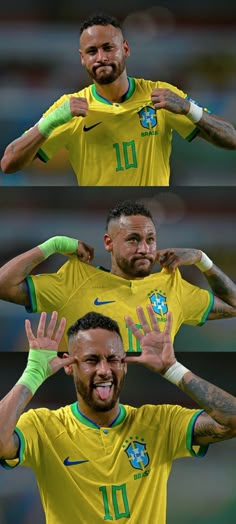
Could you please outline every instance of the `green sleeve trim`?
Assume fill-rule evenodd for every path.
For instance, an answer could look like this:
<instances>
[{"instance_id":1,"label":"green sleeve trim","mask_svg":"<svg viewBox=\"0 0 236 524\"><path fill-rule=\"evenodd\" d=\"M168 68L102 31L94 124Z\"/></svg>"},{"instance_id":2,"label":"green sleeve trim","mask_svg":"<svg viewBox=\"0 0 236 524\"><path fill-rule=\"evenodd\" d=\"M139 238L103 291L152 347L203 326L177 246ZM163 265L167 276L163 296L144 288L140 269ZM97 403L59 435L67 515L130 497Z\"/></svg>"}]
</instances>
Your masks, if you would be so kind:
<instances>
[{"instance_id":1,"label":"green sleeve trim","mask_svg":"<svg viewBox=\"0 0 236 524\"><path fill-rule=\"evenodd\" d=\"M201 457L205 456L209 446L208 445L204 446L199 446L198 452L193 449L193 437L194 427L196 420L201 414L205 410L201 409L203 410L199 410L194 414L189 423L186 436L186 446L192 456L200 458Z\"/></svg>"},{"instance_id":2,"label":"green sleeve trim","mask_svg":"<svg viewBox=\"0 0 236 524\"><path fill-rule=\"evenodd\" d=\"M0 463L0 464L4 469L11 470L18 466L22 463L25 449L25 440L24 436L20 430L20 429L16 427L14 430L14 431L17 435L19 439L19 441L18 458L17 456L16 459L1 460ZM13 465L11 465L10 466L9 461L15 461L18 459L17 463Z\"/></svg>"},{"instance_id":3,"label":"green sleeve trim","mask_svg":"<svg viewBox=\"0 0 236 524\"><path fill-rule=\"evenodd\" d=\"M50 160L50 159L42 149L38 149L40 150L38 151L36 156L41 160L46 163Z\"/></svg>"},{"instance_id":4,"label":"green sleeve trim","mask_svg":"<svg viewBox=\"0 0 236 524\"><path fill-rule=\"evenodd\" d=\"M34 283L32 277L29 275L28 275L25 280L27 285L29 298L30 300L30 304L27 308L26 306L26 311L30 313L34 313L38 311L37 305L37 301Z\"/></svg>"},{"instance_id":5,"label":"green sleeve trim","mask_svg":"<svg viewBox=\"0 0 236 524\"><path fill-rule=\"evenodd\" d=\"M214 295L210 290L209 292L209 296L210 298L208 307L204 313L202 318L198 326L202 326L206 321L210 312L212 309L214 302Z\"/></svg>"},{"instance_id":6,"label":"green sleeve trim","mask_svg":"<svg viewBox=\"0 0 236 524\"><path fill-rule=\"evenodd\" d=\"M193 131L187 136L185 138L186 141L191 142L199 133L199 128L195 127L195 129L193 129Z\"/></svg>"}]
</instances>

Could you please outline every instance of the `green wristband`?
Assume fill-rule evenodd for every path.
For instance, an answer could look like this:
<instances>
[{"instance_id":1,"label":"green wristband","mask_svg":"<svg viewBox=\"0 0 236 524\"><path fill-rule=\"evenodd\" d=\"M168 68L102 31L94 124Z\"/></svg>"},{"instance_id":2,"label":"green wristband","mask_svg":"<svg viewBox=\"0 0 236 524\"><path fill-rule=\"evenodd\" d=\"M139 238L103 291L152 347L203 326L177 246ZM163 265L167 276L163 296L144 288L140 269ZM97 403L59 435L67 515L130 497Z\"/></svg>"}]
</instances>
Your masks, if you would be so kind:
<instances>
[{"instance_id":1,"label":"green wristband","mask_svg":"<svg viewBox=\"0 0 236 524\"><path fill-rule=\"evenodd\" d=\"M54 253L67 254L73 254L77 253L78 245L78 239L76 239L64 236L56 236L49 239L43 243L37 246L41 249L42 253L43 252L45 260L47 258Z\"/></svg>"},{"instance_id":2,"label":"green wristband","mask_svg":"<svg viewBox=\"0 0 236 524\"><path fill-rule=\"evenodd\" d=\"M28 358L27 366L22 375L16 384L20 384L25 386L31 391L33 396L36 391L41 385L52 373L49 363L51 360L57 356L57 351L36 349L31 349L30 347Z\"/></svg>"},{"instance_id":3,"label":"green wristband","mask_svg":"<svg viewBox=\"0 0 236 524\"><path fill-rule=\"evenodd\" d=\"M38 128L41 134L48 137L55 128L64 124L71 120L73 117L70 107L70 101L68 98L65 102L46 116L41 118L38 123Z\"/></svg>"}]
</instances>

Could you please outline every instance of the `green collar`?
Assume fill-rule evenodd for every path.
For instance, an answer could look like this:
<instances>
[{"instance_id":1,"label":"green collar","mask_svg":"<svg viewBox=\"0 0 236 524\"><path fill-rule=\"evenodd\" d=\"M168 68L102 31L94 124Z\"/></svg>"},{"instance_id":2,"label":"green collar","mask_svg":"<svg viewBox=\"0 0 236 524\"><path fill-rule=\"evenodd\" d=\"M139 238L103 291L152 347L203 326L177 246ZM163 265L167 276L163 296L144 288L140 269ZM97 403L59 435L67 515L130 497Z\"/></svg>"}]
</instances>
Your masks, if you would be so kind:
<instances>
[{"instance_id":1,"label":"green collar","mask_svg":"<svg viewBox=\"0 0 236 524\"><path fill-rule=\"evenodd\" d=\"M133 94L135 90L135 79L133 78L128 77L129 85L128 91L125 94L122 101L123 102L127 101ZM101 96L97 93L95 84L94 83L91 87L92 93L95 99L100 102L109 105L113 105L113 103Z\"/></svg>"},{"instance_id":2,"label":"green collar","mask_svg":"<svg viewBox=\"0 0 236 524\"><path fill-rule=\"evenodd\" d=\"M78 402L76 401L75 403L71 404L70 408L74 416L83 424L89 427L96 429L100 429L100 426L84 415L80 411L78 406ZM110 425L109 427L114 427L118 425L123 421L126 416L126 412L125 408L121 403L119 406L120 410L118 415L115 419Z\"/></svg>"}]
</instances>

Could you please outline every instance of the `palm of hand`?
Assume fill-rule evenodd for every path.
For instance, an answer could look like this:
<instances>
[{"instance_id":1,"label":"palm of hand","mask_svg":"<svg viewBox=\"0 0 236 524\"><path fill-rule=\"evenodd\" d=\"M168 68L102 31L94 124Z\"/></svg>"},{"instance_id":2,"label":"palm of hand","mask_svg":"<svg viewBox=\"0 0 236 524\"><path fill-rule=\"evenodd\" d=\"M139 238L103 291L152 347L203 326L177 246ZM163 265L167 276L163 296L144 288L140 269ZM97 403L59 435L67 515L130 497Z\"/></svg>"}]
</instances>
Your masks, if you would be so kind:
<instances>
[{"instance_id":1,"label":"palm of hand","mask_svg":"<svg viewBox=\"0 0 236 524\"><path fill-rule=\"evenodd\" d=\"M159 373L164 373L165 371L173 361L175 358L171 339L170 335L164 332L151 331L143 336L140 341L142 352L141 356L139 358L140 363L142 363L151 370L161 372Z\"/></svg>"}]
</instances>

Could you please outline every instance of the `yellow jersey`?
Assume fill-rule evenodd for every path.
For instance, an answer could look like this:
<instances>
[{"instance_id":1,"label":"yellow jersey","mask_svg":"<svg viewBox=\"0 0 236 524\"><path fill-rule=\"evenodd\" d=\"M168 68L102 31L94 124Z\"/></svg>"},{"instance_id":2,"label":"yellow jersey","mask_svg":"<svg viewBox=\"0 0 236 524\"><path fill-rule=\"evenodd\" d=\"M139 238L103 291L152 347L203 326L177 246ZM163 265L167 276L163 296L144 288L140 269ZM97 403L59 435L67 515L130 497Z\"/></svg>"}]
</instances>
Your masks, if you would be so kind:
<instances>
[{"instance_id":1,"label":"yellow jersey","mask_svg":"<svg viewBox=\"0 0 236 524\"><path fill-rule=\"evenodd\" d=\"M21 416L17 424L16 431L20 440L19 459L0 462L5 467L14 467L19 464L32 468L36 476L47 524L101 524L105 521L117 521L121 524L139 524L143 523L166 524L166 514L167 481L170 473L173 460L183 457L196 456L203 456L207 448L192 448L192 438L194 423L201 411L170 405L147 405L137 408L126 405L120 405L120 413L110 427L99 427L81 414L76 403L54 410L43 408L28 411Z\"/></svg>"},{"instance_id":2,"label":"yellow jersey","mask_svg":"<svg viewBox=\"0 0 236 524\"><path fill-rule=\"evenodd\" d=\"M45 141L38 153L39 158L46 162L61 148L66 148L68 155L69 161L77 177L78 185L83 186L168 186L170 175L170 159L173 129L188 141L192 140L198 132L197 127L184 115L175 114L163 109L156 111L151 101L151 91L156 88L167 88L185 99L188 95L173 85L160 81L154 82L149 80L129 78L129 89L122 103L112 103L102 97L97 93L95 85L91 85L76 93L64 95L59 99L45 112L43 116L47 115L71 97L85 97L88 102L89 109L87 117L73 117L71 121L56 128Z\"/></svg>"},{"instance_id":3,"label":"yellow jersey","mask_svg":"<svg viewBox=\"0 0 236 524\"><path fill-rule=\"evenodd\" d=\"M132 319L136 320L137 326L141 329L135 308L140 304L145 309L148 304L152 305L161 329L164 329L168 310L173 313L172 340L183 323L195 325L200 325L204 323L212 307L213 301L213 296L211 292L193 285L183 279L178 269L173 273L169 273L165 268L142 279L128 280L101 269L80 261L76 255L71 257L56 273L28 276L26 280L28 287L31 305L28 312L47 312L58 311L59 319L63 316L67 319L66 330L79 318L91 311L96 311L112 318L118 322L124 345L125 351L140 351L140 346L125 322L124 316L129 315ZM65 336L60 349L67 350L67 341Z\"/></svg>"}]
</instances>

